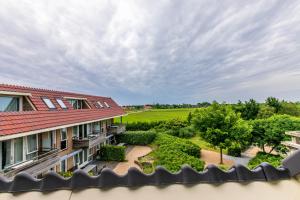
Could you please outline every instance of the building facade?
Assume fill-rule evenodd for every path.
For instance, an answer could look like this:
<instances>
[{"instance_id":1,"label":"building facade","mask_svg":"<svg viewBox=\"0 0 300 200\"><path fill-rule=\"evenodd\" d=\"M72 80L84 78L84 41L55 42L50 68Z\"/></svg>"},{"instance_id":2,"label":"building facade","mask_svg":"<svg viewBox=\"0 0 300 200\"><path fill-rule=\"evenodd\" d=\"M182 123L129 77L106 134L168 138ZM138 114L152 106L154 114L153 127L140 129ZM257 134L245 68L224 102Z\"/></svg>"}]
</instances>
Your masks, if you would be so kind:
<instances>
[{"instance_id":1,"label":"building facade","mask_svg":"<svg viewBox=\"0 0 300 200\"><path fill-rule=\"evenodd\" d=\"M96 158L97 152L103 145L115 143L115 135L125 132L125 126L121 124L115 125L114 118L118 117L122 118L125 114L121 107L114 101L111 98L57 91L0 84L0 159L1 163L0 168L0 174L11 177L22 171L24 171L36 177L41 177L49 171L61 172L72 171L79 168L83 169Z\"/></svg>"}]
</instances>

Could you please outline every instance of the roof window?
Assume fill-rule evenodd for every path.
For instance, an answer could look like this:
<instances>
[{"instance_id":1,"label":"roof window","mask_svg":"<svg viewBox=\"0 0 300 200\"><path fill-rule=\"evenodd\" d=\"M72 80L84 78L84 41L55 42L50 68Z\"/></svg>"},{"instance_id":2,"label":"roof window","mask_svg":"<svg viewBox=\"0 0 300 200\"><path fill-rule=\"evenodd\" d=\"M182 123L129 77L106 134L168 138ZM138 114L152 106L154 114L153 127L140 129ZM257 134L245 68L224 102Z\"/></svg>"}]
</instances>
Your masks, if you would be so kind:
<instances>
[{"instance_id":1,"label":"roof window","mask_svg":"<svg viewBox=\"0 0 300 200\"><path fill-rule=\"evenodd\" d=\"M104 102L104 103L107 108L111 108L110 107L107 102Z\"/></svg>"},{"instance_id":2,"label":"roof window","mask_svg":"<svg viewBox=\"0 0 300 200\"><path fill-rule=\"evenodd\" d=\"M48 107L48 108L53 109L57 108L55 106L49 98L42 98L44 102Z\"/></svg>"},{"instance_id":3,"label":"roof window","mask_svg":"<svg viewBox=\"0 0 300 200\"><path fill-rule=\"evenodd\" d=\"M64 103L61 99L56 99L57 103L59 104L61 108L66 109L67 109L66 105Z\"/></svg>"},{"instance_id":4,"label":"roof window","mask_svg":"<svg viewBox=\"0 0 300 200\"><path fill-rule=\"evenodd\" d=\"M100 108L101 108L105 107L101 104L102 103L98 101L97 103Z\"/></svg>"}]
</instances>

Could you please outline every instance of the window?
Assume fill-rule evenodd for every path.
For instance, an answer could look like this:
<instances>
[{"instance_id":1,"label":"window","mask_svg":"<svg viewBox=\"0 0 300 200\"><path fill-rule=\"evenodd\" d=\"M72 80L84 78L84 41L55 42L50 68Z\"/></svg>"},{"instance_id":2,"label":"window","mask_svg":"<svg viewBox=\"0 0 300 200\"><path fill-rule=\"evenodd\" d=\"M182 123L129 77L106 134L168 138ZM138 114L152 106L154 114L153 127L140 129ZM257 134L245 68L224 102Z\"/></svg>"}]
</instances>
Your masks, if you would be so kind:
<instances>
[{"instance_id":1,"label":"window","mask_svg":"<svg viewBox=\"0 0 300 200\"><path fill-rule=\"evenodd\" d=\"M61 99L56 99L57 103L59 104L61 108L66 109L67 109L66 105L64 103Z\"/></svg>"},{"instance_id":2,"label":"window","mask_svg":"<svg viewBox=\"0 0 300 200\"><path fill-rule=\"evenodd\" d=\"M37 141L37 135L29 135L31 136L27 136L27 152L26 159L28 160L32 159L37 156L37 151L38 149L37 144L38 146Z\"/></svg>"},{"instance_id":3,"label":"window","mask_svg":"<svg viewBox=\"0 0 300 200\"><path fill-rule=\"evenodd\" d=\"M101 108L105 107L101 104L102 103L98 101L97 103L100 108Z\"/></svg>"},{"instance_id":4,"label":"window","mask_svg":"<svg viewBox=\"0 0 300 200\"><path fill-rule=\"evenodd\" d=\"M83 100L71 99L69 99L68 102L72 105L73 109L83 109L83 104L84 104Z\"/></svg>"},{"instance_id":5,"label":"window","mask_svg":"<svg viewBox=\"0 0 300 200\"><path fill-rule=\"evenodd\" d=\"M73 129L73 137L78 137L78 126L74 126Z\"/></svg>"},{"instance_id":6,"label":"window","mask_svg":"<svg viewBox=\"0 0 300 200\"><path fill-rule=\"evenodd\" d=\"M49 98L43 98L44 103L49 107L47 108L53 109L57 108L55 106Z\"/></svg>"},{"instance_id":7,"label":"window","mask_svg":"<svg viewBox=\"0 0 300 200\"><path fill-rule=\"evenodd\" d=\"M61 168L61 172L66 172L67 170L67 165L66 160L62 160L64 161L61 161L61 166L60 164Z\"/></svg>"},{"instance_id":8,"label":"window","mask_svg":"<svg viewBox=\"0 0 300 200\"><path fill-rule=\"evenodd\" d=\"M105 105L108 109L110 107L107 102L104 102Z\"/></svg>"},{"instance_id":9,"label":"window","mask_svg":"<svg viewBox=\"0 0 300 200\"><path fill-rule=\"evenodd\" d=\"M18 163L23 161L23 138L16 138L18 139L14 139L14 163Z\"/></svg>"},{"instance_id":10,"label":"window","mask_svg":"<svg viewBox=\"0 0 300 200\"><path fill-rule=\"evenodd\" d=\"M19 111L20 107L19 105L19 101L20 101L18 97L6 97L2 96L1 98L0 96L0 112L12 112Z\"/></svg>"},{"instance_id":11,"label":"window","mask_svg":"<svg viewBox=\"0 0 300 200\"><path fill-rule=\"evenodd\" d=\"M64 128L62 129L61 130L61 150L63 150L67 149L67 130L68 129Z\"/></svg>"}]
</instances>

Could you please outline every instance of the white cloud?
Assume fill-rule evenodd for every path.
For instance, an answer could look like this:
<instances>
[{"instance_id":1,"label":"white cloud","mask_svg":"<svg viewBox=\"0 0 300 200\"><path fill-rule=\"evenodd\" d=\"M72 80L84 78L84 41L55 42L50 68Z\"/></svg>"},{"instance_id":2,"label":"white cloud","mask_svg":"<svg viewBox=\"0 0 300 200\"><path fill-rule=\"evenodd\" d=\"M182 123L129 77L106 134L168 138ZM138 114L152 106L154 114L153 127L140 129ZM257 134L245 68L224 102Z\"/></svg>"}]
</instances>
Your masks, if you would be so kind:
<instances>
[{"instance_id":1,"label":"white cloud","mask_svg":"<svg viewBox=\"0 0 300 200\"><path fill-rule=\"evenodd\" d=\"M214 99L232 101L254 97L261 100L268 95L282 96L288 99L300 98L300 78L294 74L300 74L300 36L300 1L235 1L231 0L221 1L200 1L196 0L182 1L143 1L139 0L117 1L92 0L86 1L67 1L51 0L47 1L29 0L20 2L15 0L8 1L0 0L0 82L23 84L35 86L92 93L114 97L122 103L183 102L194 102Z\"/></svg>"}]
</instances>

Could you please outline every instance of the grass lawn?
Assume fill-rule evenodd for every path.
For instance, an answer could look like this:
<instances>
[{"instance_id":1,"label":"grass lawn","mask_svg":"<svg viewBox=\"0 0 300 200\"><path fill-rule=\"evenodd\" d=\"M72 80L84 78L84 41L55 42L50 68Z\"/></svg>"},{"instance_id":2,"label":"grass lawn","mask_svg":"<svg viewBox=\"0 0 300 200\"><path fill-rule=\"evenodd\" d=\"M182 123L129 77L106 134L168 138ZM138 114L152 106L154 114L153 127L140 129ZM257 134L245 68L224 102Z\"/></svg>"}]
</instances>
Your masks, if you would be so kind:
<instances>
[{"instance_id":1,"label":"grass lawn","mask_svg":"<svg viewBox=\"0 0 300 200\"><path fill-rule=\"evenodd\" d=\"M197 136L187 139L197 145L202 149L218 152L219 154L220 150L219 149L214 147L207 142L203 139L200 136L196 135ZM223 153L226 154L227 154L227 150L223 150Z\"/></svg>"},{"instance_id":2,"label":"grass lawn","mask_svg":"<svg viewBox=\"0 0 300 200\"><path fill-rule=\"evenodd\" d=\"M145 111L130 113L128 113L128 115L123 117L123 123L140 122L146 122L159 121L175 119L180 119L185 120L190 112L192 112L196 109L194 108L186 108L182 109L153 109ZM120 118L116 118L115 121L118 122L120 121Z\"/></svg>"}]
</instances>

